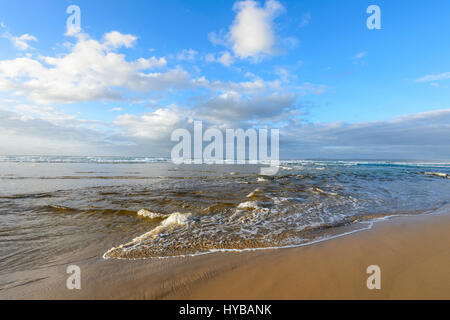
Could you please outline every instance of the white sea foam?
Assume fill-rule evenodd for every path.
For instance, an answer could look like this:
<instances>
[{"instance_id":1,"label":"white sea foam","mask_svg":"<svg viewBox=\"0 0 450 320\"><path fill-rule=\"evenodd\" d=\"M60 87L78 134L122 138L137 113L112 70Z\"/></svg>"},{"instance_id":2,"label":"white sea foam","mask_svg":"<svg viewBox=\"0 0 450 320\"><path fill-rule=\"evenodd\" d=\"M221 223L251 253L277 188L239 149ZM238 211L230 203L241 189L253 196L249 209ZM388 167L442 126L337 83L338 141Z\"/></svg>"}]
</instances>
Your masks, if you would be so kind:
<instances>
[{"instance_id":1,"label":"white sea foam","mask_svg":"<svg viewBox=\"0 0 450 320\"><path fill-rule=\"evenodd\" d=\"M292 167L282 166L280 165L277 167L283 170L288 170L289 171L294 169Z\"/></svg>"},{"instance_id":2,"label":"white sea foam","mask_svg":"<svg viewBox=\"0 0 450 320\"><path fill-rule=\"evenodd\" d=\"M261 193L261 190L258 188L254 190L254 191L247 195L247 198L250 198L255 196L260 193Z\"/></svg>"},{"instance_id":3,"label":"white sea foam","mask_svg":"<svg viewBox=\"0 0 450 320\"><path fill-rule=\"evenodd\" d=\"M166 219L162 221L160 225L148 232L142 235L135 238L128 243L121 245L117 247L114 247L107 251L103 256L104 259L110 259L109 254L119 249L126 251L133 247L134 245L138 245L149 238L156 237L162 232L167 231L174 227L179 226L183 226L188 224L188 219L191 215L191 213L184 214L176 212L169 215Z\"/></svg>"},{"instance_id":4,"label":"white sea foam","mask_svg":"<svg viewBox=\"0 0 450 320\"><path fill-rule=\"evenodd\" d=\"M162 221L160 225L145 234L134 239L132 242L137 243L135 242L140 242L146 239L150 236L156 235L173 227L182 225L186 225L188 221L188 218L192 215L189 213L184 214L177 212L170 214L166 219Z\"/></svg>"},{"instance_id":5,"label":"white sea foam","mask_svg":"<svg viewBox=\"0 0 450 320\"><path fill-rule=\"evenodd\" d=\"M172 214L168 216L168 218L164 220L161 224L163 226L167 226L175 224L180 225L186 225L188 221L188 219L191 215L191 213L187 213L183 214L178 212L174 213L172 213Z\"/></svg>"},{"instance_id":6,"label":"white sea foam","mask_svg":"<svg viewBox=\"0 0 450 320\"><path fill-rule=\"evenodd\" d=\"M137 215L153 219L156 218L164 218L168 216L167 214L158 213L150 211L144 208L144 209L139 210L137 213Z\"/></svg>"},{"instance_id":7,"label":"white sea foam","mask_svg":"<svg viewBox=\"0 0 450 320\"><path fill-rule=\"evenodd\" d=\"M257 203L258 202L252 201L247 201L239 204L237 208L240 209L258 209L259 207Z\"/></svg>"},{"instance_id":8,"label":"white sea foam","mask_svg":"<svg viewBox=\"0 0 450 320\"><path fill-rule=\"evenodd\" d=\"M445 173L431 172L426 172L423 174L427 175L436 176L446 178L450 178L450 176L449 175Z\"/></svg>"}]
</instances>

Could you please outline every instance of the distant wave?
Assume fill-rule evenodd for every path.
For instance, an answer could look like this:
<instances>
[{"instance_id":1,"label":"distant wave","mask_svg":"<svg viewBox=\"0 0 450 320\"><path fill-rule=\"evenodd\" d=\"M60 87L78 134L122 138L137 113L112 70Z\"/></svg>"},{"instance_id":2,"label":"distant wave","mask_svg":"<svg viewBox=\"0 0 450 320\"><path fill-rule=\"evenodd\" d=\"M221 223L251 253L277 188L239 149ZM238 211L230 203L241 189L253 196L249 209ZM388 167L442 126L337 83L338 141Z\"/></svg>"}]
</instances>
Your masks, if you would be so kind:
<instances>
[{"instance_id":1,"label":"distant wave","mask_svg":"<svg viewBox=\"0 0 450 320\"><path fill-rule=\"evenodd\" d=\"M119 163L164 163L172 161L168 158L139 157L82 157L60 156L0 156L0 162L4 162L43 163L106 163L104 164L112 163L110 164Z\"/></svg>"},{"instance_id":2,"label":"distant wave","mask_svg":"<svg viewBox=\"0 0 450 320\"><path fill-rule=\"evenodd\" d=\"M399 161L377 160L370 161L360 160L281 160L280 163L281 166L293 165L302 166L313 166L317 167L338 166L368 166L391 167L423 167L446 168L450 168L450 162L446 161L431 161L427 162L421 161Z\"/></svg>"},{"instance_id":3,"label":"distant wave","mask_svg":"<svg viewBox=\"0 0 450 320\"><path fill-rule=\"evenodd\" d=\"M101 164L130 163L167 163L171 162L171 158L161 157L134 157L112 156L26 156L0 155L0 162L47 163L97 163ZM399 161L377 160L370 161L362 160L300 160L293 159L289 160L280 160L280 169L285 170L292 170L292 165L297 166L312 166L320 168L331 166L370 166L415 167L421 167L450 168L450 162L440 161L431 161L427 162L413 161ZM225 163L231 163L227 159ZM262 160L260 164L266 164Z\"/></svg>"}]
</instances>

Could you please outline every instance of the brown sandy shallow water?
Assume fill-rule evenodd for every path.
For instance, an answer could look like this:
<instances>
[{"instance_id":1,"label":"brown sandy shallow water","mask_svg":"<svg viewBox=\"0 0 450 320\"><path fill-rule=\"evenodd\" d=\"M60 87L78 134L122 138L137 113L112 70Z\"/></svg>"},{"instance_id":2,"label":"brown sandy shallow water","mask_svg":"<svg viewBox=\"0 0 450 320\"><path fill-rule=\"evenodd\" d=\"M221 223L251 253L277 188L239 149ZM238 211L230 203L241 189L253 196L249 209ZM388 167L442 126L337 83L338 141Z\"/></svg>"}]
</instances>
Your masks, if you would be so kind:
<instances>
[{"instance_id":1,"label":"brown sandy shallow water","mask_svg":"<svg viewBox=\"0 0 450 320\"><path fill-rule=\"evenodd\" d=\"M38 270L10 274L2 283L11 282L0 290L0 299L450 299L450 210L446 207L436 214L393 218L375 223L373 229L302 247L295 248L234 253L218 253L195 257L139 260L104 260L99 257L84 258L80 255L80 261L71 261L81 267L82 290L66 290L66 264ZM366 286L366 268L370 265L377 265L381 267L382 290L368 290Z\"/></svg>"}]
</instances>

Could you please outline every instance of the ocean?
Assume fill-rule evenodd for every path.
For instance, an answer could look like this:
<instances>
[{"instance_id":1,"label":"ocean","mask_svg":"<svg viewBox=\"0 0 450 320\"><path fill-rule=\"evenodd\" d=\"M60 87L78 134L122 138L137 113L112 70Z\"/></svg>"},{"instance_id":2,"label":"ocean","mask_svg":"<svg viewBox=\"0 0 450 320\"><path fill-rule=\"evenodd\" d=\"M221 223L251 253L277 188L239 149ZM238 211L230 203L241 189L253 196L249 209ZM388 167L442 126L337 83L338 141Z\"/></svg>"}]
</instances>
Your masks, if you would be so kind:
<instances>
[{"instance_id":1,"label":"ocean","mask_svg":"<svg viewBox=\"0 0 450 320\"><path fill-rule=\"evenodd\" d=\"M297 160L281 161L280 170L276 176L261 176L259 165L174 165L167 158L1 156L0 161L0 276L10 273L44 268L72 261L78 251L84 251L88 256L106 259L155 259L199 255L221 251L239 251L300 246L368 229L373 221L399 215L430 214L450 202L450 163L407 161L329 161Z\"/></svg>"}]
</instances>

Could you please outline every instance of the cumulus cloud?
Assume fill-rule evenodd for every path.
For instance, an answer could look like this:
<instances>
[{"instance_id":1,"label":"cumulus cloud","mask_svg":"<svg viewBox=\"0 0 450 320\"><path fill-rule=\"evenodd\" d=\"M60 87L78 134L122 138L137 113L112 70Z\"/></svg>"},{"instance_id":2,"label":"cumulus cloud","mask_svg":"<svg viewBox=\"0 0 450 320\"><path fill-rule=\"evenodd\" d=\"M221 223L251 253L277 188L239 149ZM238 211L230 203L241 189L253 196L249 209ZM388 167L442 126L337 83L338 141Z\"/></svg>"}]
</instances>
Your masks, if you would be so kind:
<instances>
[{"instance_id":1,"label":"cumulus cloud","mask_svg":"<svg viewBox=\"0 0 450 320\"><path fill-rule=\"evenodd\" d=\"M274 26L274 19L286 10L277 0L267 0L262 7L258 2L251 0L247 0L234 3L233 9L236 13L236 17L229 29L229 32L224 35L219 35L211 32L208 36L212 43L218 45L224 45L230 48L235 56L242 59L252 58L256 61L265 55L270 55L275 53L275 46L277 41L277 37ZM227 64L231 64L233 61L227 58Z\"/></svg>"},{"instance_id":2,"label":"cumulus cloud","mask_svg":"<svg viewBox=\"0 0 450 320\"><path fill-rule=\"evenodd\" d=\"M61 153L72 154L76 153L99 154L168 156L171 148L170 134L177 128L191 128L193 120L203 120L206 126L242 128L268 126L281 128L282 157L371 157L390 158L400 156L415 158L420 157L439 158L450 157L450 109L405 116L391 120L351 124L343 123L326 123L310 124L302 120L302 96L307 95L320 95L327 91L327 86L305 82L299 84L291 66L275 67L272 73L277 76L268 81L248 72L244 81L209 80L204 77L192 78L182 67L169 68L164 57L153 57L126 59L125 49L133 47L139 39L135 36L113 31L96 40L81 32L76 35L74 44L68 47L69 52L61 55L36 57L30 55L10 60L0 60L0 91L11 93L8 108L0 107L1 149L7 153ZM263 7L254 1L247 0L235 3L236 18L228 31L218 35L209 35L215 44L228 46L227 50L205 56L205 60L230 66L238 59L258 59L265 55L273 54L278 39L274 27L274 19L285 10L276 0L268 0ZM149 111L138 114L125 113L121 107L108 106L109 111L116 112L114 121L104 122L79 118L75 115L65 113L57 104L102 100L122 100L132 93L145 93L145 101L152 101ZM201 89L182 97L179 106L163 104L151 94L175 93L185 89ZM437 81L450 79L450 72L421 77L415 81L438 85ZM173 57L180 61L194 61L198 53L192 49L185 49ZM28 46L32 36L25 35L22 40ZM366 54L362 51L355 58L362 58ZM140 96L129 99L135 102Z\"/></svg>"},{"instance_id":3,"label":"cumulus cloud","mask_svg":"<svg viewBox=\"0 0 450 320\"><path fill-rule=\"evenodd\" d=\"M283 11L284 7L278 2L274 0L267 0L264 7L259 7L258 3L250 0L235 3L233 8L237 13L236 17L230 29L229 39L232 43L232 47L235 54L242 58L258 56L262 53L269 54L273 53L273 47L275 43L275 32L273 26L273 21L277 15Z\"/></svg>"},{"instance_id":4,"label":"cumulus cloud","mask_svg":"<svg viewBox=\"0 0 450 320\"><path fill-rule=\"evenodd\" d=\"M118 48L123 47L130 48L133 46L137 39L135 36L127 34L121 34L121 33L117 31L113 31L104 35L104 43L106 46L110 46L113 48Z\"/></svg>"},{"instance_id":5,"label":"cumulus cloud","mask_svg":"<svg viewBox=\"0 0 450 320\"><path fill-rule=\"evenodd\" d=\"M184 125L186 118L180 115L183 113L177 112L177 106L170 106L166 108L160 108L152 112L148 112L141 115L136 115L126 114L118 116L115 124L123 128L128 136L151 140L161 140L170 141L170 135L172 131L179 127Z\"/></svg>"},{"instance_id":6,"label":"cumulus cloud","mask_svg":"<svg viewBox=\"0 0 450 320\"><path fill-rule=\"evenodd\" d=\"M0 61L0 91L10 91L17 95L22 95L39 104L62 103L68 103L97 100L119 100L123 98L120 88L149 93L169 89L177 89L189 87L190 74L180 68L171 69L165 72L150 72L151 69L166 66L166 59L153 57L147 58L140 58L134 61L127 61L124 54L118 53L114 50L123 47L131 47L137 38L114 31L105 35L102 42L90 38L86 35L78 35L76 43L68 54L54 57L45 56L38 59L26 57Z\"/></svg>"}]
</instances>

